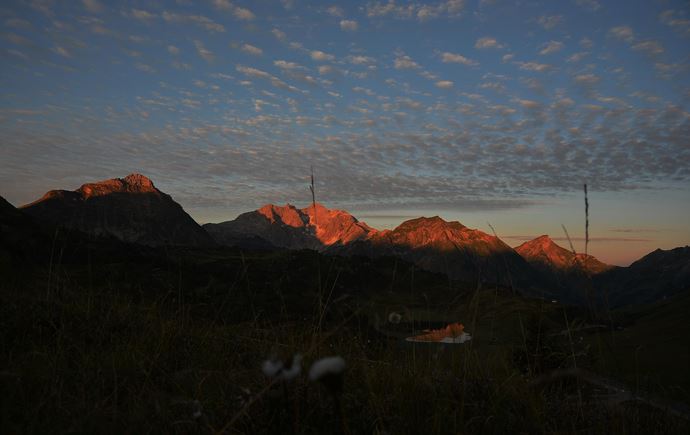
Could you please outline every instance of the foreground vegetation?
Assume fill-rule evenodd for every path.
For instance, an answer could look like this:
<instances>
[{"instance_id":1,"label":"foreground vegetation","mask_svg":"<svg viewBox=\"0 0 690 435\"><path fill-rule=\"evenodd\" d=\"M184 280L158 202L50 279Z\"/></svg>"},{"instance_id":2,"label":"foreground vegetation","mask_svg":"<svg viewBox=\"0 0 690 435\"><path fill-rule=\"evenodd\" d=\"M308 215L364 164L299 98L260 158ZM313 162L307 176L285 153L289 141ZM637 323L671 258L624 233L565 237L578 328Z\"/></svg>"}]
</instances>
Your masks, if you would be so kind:
<instances>
[{"instance_id":1,"label":"foreground vegetation","mask_svg":"<svg viewBox=\"0 0 690 435\"><path fill-rule=\"evenodd\" d=\"M631 372L646 392L688 402L687 355L676 355L672 373L660 374L653 358L639 357L632 373L628 358L617 359L616 346L641 330L659 334L642 323L647 317L627 311L605 332L588 333L581 312L546 301L524 299L505 288L485 288L454 282L392 259L372 260L321 257L312 252L245 253L229 250L198 252L83 246L61 250L46 263L25 261L5 256L0 263L0 418L3 433L392 433L683 433L690 429L682 413L637 400L617 401L605 385L588 382L589 369L610 377L617 367L628 367L618 380L629 382ZM462 345L410 344L401 339L417 331L454 321L463 322L474 339ZM346 361L342 390L308 379L308 369L319 357L341 355ZM261 370L262 361L272 358L290 362L295 354L303 355L301 375L288 380L267 377ZM680 332L659 343L655 354L682 348ZM689 323L683 318L671 318L677 329Z\"/></svg>"}]
</instances>

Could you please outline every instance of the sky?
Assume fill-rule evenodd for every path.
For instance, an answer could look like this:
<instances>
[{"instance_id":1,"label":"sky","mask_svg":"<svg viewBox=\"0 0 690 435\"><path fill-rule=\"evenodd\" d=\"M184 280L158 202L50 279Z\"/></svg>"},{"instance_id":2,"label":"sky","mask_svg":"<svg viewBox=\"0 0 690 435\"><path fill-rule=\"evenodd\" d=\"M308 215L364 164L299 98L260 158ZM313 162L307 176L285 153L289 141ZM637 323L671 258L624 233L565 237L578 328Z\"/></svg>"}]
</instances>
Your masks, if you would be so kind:
<instances>
[{"instance_id":1,"label":"sky","mask_svg":"<svg viewBox=\"0 0 690 435\"><path fill-rule=\"evenodd\" d=\"M307 205L312 198L308 188L310 167L314 166L317 199L328 207L345 209L376 228L391 228L410 217L439 215L488 232L491 226L511 247L544 233L568 247L562 226L566 227L578 251L584 250L584 183L589 184L591 253L611 264L626 265L654 249L690 245L690 5L689 1L579 0L545 1L501 0L378 1L232 0L78 1L5 1L0 6L0 194L17 206L31 202L52 188L74 189L87 182L142 172L180 203L199 222L220 222L268 203Z\"/></svg>"}]
</instances>

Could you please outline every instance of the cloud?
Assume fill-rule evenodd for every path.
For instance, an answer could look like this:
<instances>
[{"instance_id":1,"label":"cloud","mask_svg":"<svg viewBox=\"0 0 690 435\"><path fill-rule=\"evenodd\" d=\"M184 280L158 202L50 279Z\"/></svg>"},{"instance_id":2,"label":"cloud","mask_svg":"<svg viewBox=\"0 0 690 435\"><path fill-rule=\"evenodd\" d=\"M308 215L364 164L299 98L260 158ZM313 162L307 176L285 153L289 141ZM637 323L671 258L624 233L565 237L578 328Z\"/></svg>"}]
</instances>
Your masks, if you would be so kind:
<instances>
[{"instance_id":1,"label":"cloud","mask_svg":"<svg viewBox=\"0 0 690 435\"><path fill-rule=\"evenodd\" d=\"M240 7L236 7L233 11L233 14L237 19L247 21L251 21L255 19L255 16L253 12L248 9Z\"/></svg>"},{"instance_id":2,"label":"cloud","mask_svg":"<svg viewBox=\"0 0 690 435\"><path fill-rule=\"evenodd\" d=\"M252 67L248 67L240 65L239 64L236 68L237 71L242 73L250 77L257 78L270 79L274 76L266 72Z\"/></svg>"},{"instance_id":3,"label":"cloud","mask_svg":"<svg viewBox=\"0 0 690 435\"><path fill-rule=\"evenodd\" d=\"M589 55L589 52L577 52L579 53L575 53L569 57L568 57L566 61L570 63L576 63L578 62L588 55Z\"/></svg>"},{"instance_id":4,"label":"cloud","mask_svg":"<svg viewBox=\"0 0 690 435\"><path fill-rule=\"evenodd\" d=\"M72 57L72 54L65 48L61 46L56 46L51 50L55 53L63 57L70 58Z\"/></svg>"},{"instance_id":5,"label":"cloud","mask_svg":"<svg viewBox=\"0 0 690 435\"><path fill-rule=\"evenodd\" d=\"M366 10L367 16L371 18L376 17L382 17L392 15L401 18L409 18L413 15L415 7L414 5L401 6L396 4L395 0L388 0L388 2L383 2L377 1L366 4Z\"/></svg>"},{"instance_id":6,"label":"cloud","mask_svg":"<svg viewBox=\"0 0 690 435\"><path fill-rule=\"evenodd\" d=\"M352 20L341 20L340 23L340 27L342 30L349 31L357 31L358 29L358 24L356 21Z\"/></svg>"},{"instance_id":7,"label":"cloud","mask_svg":"<svg viewBox=\"0 0 690 435\"><path fill-rule=\"evenodd\" d=\"M644 52L646 54L652 56L656 56L662 54L664 50L663 46L657 41L651 40L647 40L634 44L632 47L633 50Z\"/></svg>"},{"instance_id":8,"label":"cloud","mask_svg":"<svg viewBox=\"0 0 690 435\"><path fill-rule=\"evenodd\" d=\"M670 27L681 35L684 36L690 36L690 20L686 16L686 11L667 10L660 13L659 19L662 23Z\"/></svg>"},{"instance_id":9,"label":"cloud","mask_svg":"<svg viewBox=\"0 0 690 435\"><path fill-rule=\"evenodd\" d=\"M680 183L690 182L690 151L687 146L688 117L682 108L665 107L621 110L601 108L593 118L578 104L552 110L550 104L520 112L522 116L495 117L496 108L473 98L471 109L452 105L447 109L452 118L462 112L462 123L448 125L428 119L426 102L392 99L390 110L381 116L372 104L366 120L376 122L381 134L356 128L362 120L326 113L316 121L329 126L327 133L301 135L294 127L303 114L291 113L286 103L252 95L214 119L204 112L190 123L132 129L109 135L44 134L36 129L10 123L1 134L0 158L9 170L0 174L2 185L30 170L42 177L30 177L34 193L63 184L60 173L78 174L69 184L79 185L85 177L101 178L103 173L125 171L134 164L145 169L164 190L167 183L185 183L184 191L168 190L192 212L216 208L219 214L247 211L267 202L309 200L304 188L310 164L314 164L323 199L340 207L367 210L453 209L490 210L526 207L539 202L534 198L548 198L581 189L580 181L585 176L591 191L632 191L677 177ZM181 99L166 100L158 98L163 110L176 109L182 119L206 103L202 96L185 96ZM281 105L274 115L254 112L254 98ZM237 67L237 73L258 80L273 80L269 73L249 67ZM33 199L25 192L12 190L11 197ZM567 127L561 128L559 118L567 117ZM108 162L99 164L84 166L83 161ZM286 146L290 143L308 143L304 146ZM334 105L340 100L327 98ZM228 183L237 188L227 191ZM45 166L45 158L54 163Z\"/></svg>"},{"instance_id":10,"label":"cloud","mask_svg":"<svg viewBox=\"0 0 690 435\"><path fill-rule=\"evenodd\" d=\"M304 67L296 63L283 60L277 60L272 63L276 66L281 69L288 70L301 70L305 69Z\"/></svg>"},{"instance_id":11,"label":"cloud","mask_svg":"<svg viewBox=\"0 0 690 435\"><path fill-rule=\"evenodd\" d=\"M231 11L234 17L240 20L249 21L254 20L255 16L250 10L242 7L236 6L229 0L212 0L214 7L219 10L227 11Z\"/></svg>"},{"instance_id":12,"label":"cloud","mask_svg":"<svg viewBox=\"0 0 690 435\"><path fill-rule=\"evenodd\" d=\"M257 78L266 80L270 82L272 86L280 89L294 91L292 92L300 91L296 88L286 83L278 78L267 72L258 69L253 67L249 67L242 65L237 65L236 68L237 71L251 78Z\"/></svg>"},{"instance_id":13,"label":"cloud","mask_svg":"<svg viewBox=\"0 0 690 435\"><path fill-rule=\"evenodd\" d=\"M336 58L332 55L319 50L314 50L310 52L310 57L315 61L321 62L326 61L331 61L335 59Z\"/></svg>"},{"instance_id":14,"label":"cloud","mask_svg":"<svg viewBox=\"0 0 690 435\"><path fill-rule=\"evenodd\" d=\"M673 78L676 75L682 72L687 71L690 67L687 63L670 63L656 62L654 65L655 70L659 73L659 75L662 79L669 80ZM649 98L646 99L649 101Z\"/></svg>"},{"instance_id":15,"label":"cloud","mask_svg":"<svg viewBox=\"0 0 690 435\"><path fill-rule=\"evenodd\" d=\"M317 68L320 75L327 75L332 74L336 72L336 70L333 66L329 65L322 65Z\"/></svg>"},{"instance_id":16,"label":"cloud","mask_svg":"<svg viewBox=\"0 0 690 435\"><path fill-rule=\"evenodd\" d=\"M327 8L326 11L329 15L336 17L342 17L344 16L344 12L342 8L338 6L334 5Z\"/></svg>"},{"instance_id":17,"label":"cloud","mask_svg":"<svg viewBox=\"0 0 690 435\"><path fill-rule=\"evenodd\" d=\"M549 30L554 28L563 22L563 15L552 15L550 16L546 15L542 15L536 20L544 29Z\"/></svg>"},{"instance_id":18,"label":"cloud","mask_svg":"<svg viewBox=\"0 0 690 435\"><path fill-rule=\"evenodd\" d=\"M263 54L263 50L261 48L248 44L245 43L239 48L243 51L249 54L256 56L260 56Z\"/></svg>"},{"instance_id":19,"label":"cloud","mask_svg":"<svg viewBox=\"0 0 690 435\"><path fill-rule=\"evenodd\" d=\"M394 68L399 70L404 69L419 69L420 65L414 61L408 56L403 54L399 54L394 61Z\"/></svg>"},{"instance_id":20,"label":"cloud","mask_svg":"<svg viewBox=\"0 0 690 435\"><path fill-rule=\"evenodd\" d=\"M526 109L537 109L541 107L541 103L532 100L522 99L516 99L515 101L521 106Z\"/></svg>"},{"instance_id":21,"label":"cloud","mask_svg":"<svg viewBox=\"0 0 690 435\"><path fill-rule=\"evenodd\" d=\"M201 15L188 15L173 13L165 11L162 14L163 19L167 22L172 23L179 23L194 24L212 32L225 32L225 27L222 25L215 22L209 18Z\"/></svg>"},{"instance_id":22,"label":"cloud","mask_svg":"<svg viewBox=\"0 0 690 435\"><path fill-rule=\"evenodd\" d=\"M613 37L620 40L628 42L632 42L634 38L634 33L632 29L628 26L617 26L609 30L609 34Z\"/></svg>"},{"instance_id":23,"label":"cloud","mask_svg":"<svg viewBox=\"0 0 690 435\"><path fill-rule=\"evenodd\" d=\"M422 22L441 17L451 18L459 16L464 7L464 0L448 0L425 4L410 3L406 4L397 4L395 0L388 0L388 2L376 1L368 3L365 8L368 18L381 17L392 17L398 19L416 19Z\"/></svg>"},{"instance_id":24,"label":"cloud","mask_svg":"<svg viewBox=\"0 0 690 435\"><path fill-rule=\"evenodd\" d=\"M156 70L154 68L147 64L141 63L136 63L135 66L138 70L151 74L156 72Z\"/></svg>"},{"instance_id":25,"label":"cloud","mask_svg":"<svg viewBox=\"0 0 690 435\"><path fill-rule=\"evenodd\" d=\"M557 52L561 50L564 46L562 42L552 40L542 46L542 48L539 52L540 55L549 55Z\"/></svg>"},{"instance_id":26,"label":"cloud","mask_svg":"<svg viewBox=\"0 0 690 435\"><path fill-rule=\"evenodd\" d=\"M551 69L551 65L538 63L534 62L515 62L519 67L520 69L528 71L537 72L545 72Z\"/></svg>"},{"instance_id":27,"label":"cloud","mask_svg":"<svg viewBox=\"0 0 690 435\"><path fill-rule=\"evenodd\" d=\"M462 21L448 22L447 2L412 0L367 0L358 7L345 2L325 2L310 6L298 1L289 13L275 1L274 10L249 1L189 2L126 2L120 15L95 16L86 12L80 0L66 9L57 2L37 4L53 15L45 16L30 8L24 21L3 15L7 83L38 83L58 68L75 66L74 80L65 81L65 103L37 94L34 105L46 112L15 123L16 114L1 112L0 159L8 169L0 175L0 185L12 187L9 177L34 172L48 187L60 174L113 173L116 169L142 165L173 183L176 176L190 184L183 190L192 203L238 204L239 210L260 200L299 200L305 182L298 179L312 161L324 175L323 197L334 203L451 205L455 201L515 199L520 204L533 198L572 191L585 177L595 191L631 190L690 181L688 138L687 56L680 50L687 12L677 6L673 12L655 8L630 22L622 15L608 26L575 8L573 16L537 8L511 8L512 16L497 6L484 11L487 22L472 17L478 2L467 2ZM156 70L160 76L144 77L151 83L98 105L90 104L83 93L67 91L109 69L92 54L112 46L114 59L134 78ZM495 17L500 24L521 23L528 33L514 42L486 27ZM371 27L390 35L406 25L420 37L367 39L361 32ZM237 21L232 12L241 4L256 12L255 25ZM568 45L549 58L537 55L552 38ZM357 20L360 34L342 35L340 21ZM90 30L99 23L113 32L109 38L95 37ZM346 10L337 19L326 14L331 3ZM303 37L302 26L312 29L302 45L292 37ZM251 58L252 46L264 50L262 58ZM91 48L82 48L79 39L94 38ZM97 168L79 168L78 162L96 162ZM106 75L99 77L107 88L115 79ZM139 113L146 111L155 122L143 122ZM388 14L366 18L377 7ZM238 185L231 193L220 194L226 185ZM8 103L21 106L23 100L9 97ZM322 23L308 24L315 12ZM238 50L226 50L233 39ZM39 37L46 30L49 44ZM109 10L113 3L100 0Z\"/></svg>"},{"instance_id":28,"label":"cloud","mask_svg":"<svg viewBox=\"0 0 690 435\"><path fill-rule=\"evenodd\" d=\"M212 62L215 58L214 54L203 45L202 41L198 40L194 40L194 44L196 48L197 52L198 55L203 59L208 62Z\"/></svg>"},{"instance_id":29,"label":"cloud","mask_svg":"<svg viewBox=\"0 0 690 435\"><path fill-rule=\"evenodd\" d=\"M230 10L233 8L233 4L228 0L212 0L212 3L216 9L223 10Z\"/></svg>"},{"instance_id":30,"label":"cloud","mask_svg":"<svg viewBox=\"0 0 690 435\"><path fill-rule=\"evenodd\" d=\"M347 57L348 62L355 65L370 65L376 63L375 59L371 57L360 55L352 55Z\"/></svg>"},{"instance_id":31,"label":"cloud","mask_svg":"<svg viewBox=\"0 0 690 435\"><path fill-rule=\"evenodd\" d=\"M452 53L448 52L443 52L441 55L442 63L457 63L469 66L474 66L478 65L478 62L467 58L459 54Z\"/></svg>"},{"instance_id":32,"label":"cloud","mask_svg":"<svg viewBox=\"0 0 690 435\"><path fill-rule=\"evenodd\" d=\"M594 74L588 73L590 74L584 74L576 75L574 79L576 83L583 85L587 85L589 86L594 85L600 82L600 77L599 77Z\"/></svg>"},{"instance_id":33,"label":"cloud","mask_svg":"<svg viewBox=\"0 0 690 435\"><path fill-rule=\"evenodd\" d=\"M495 38L489 37L483 37L476 40L474 47L477 49L498 49L503 48L503 45L498 42Z\"/></svg>"},{"instance_id":34,"label":"cloud","mask_svg":"<svg viewBox=\"0 0 690 435\"><path fill-rule=\"evenodd\" d=\"M136 19L143 21L148 21L156 18L156 14L144 10L136 9L132 9L131 12L131 16L132 16Z\"/></svg>"},{"instance_id":35,"label":"cloud","mask_svg":"<svg viewBox=\"0 0 690 435\"><path fill-rule=\"evenodd\" d=\"M353 87L352 90L357 93L362 93L368 96L375 96L375 93L370 89L359 86L355 87Z\"/></svg>"}]
</instances>

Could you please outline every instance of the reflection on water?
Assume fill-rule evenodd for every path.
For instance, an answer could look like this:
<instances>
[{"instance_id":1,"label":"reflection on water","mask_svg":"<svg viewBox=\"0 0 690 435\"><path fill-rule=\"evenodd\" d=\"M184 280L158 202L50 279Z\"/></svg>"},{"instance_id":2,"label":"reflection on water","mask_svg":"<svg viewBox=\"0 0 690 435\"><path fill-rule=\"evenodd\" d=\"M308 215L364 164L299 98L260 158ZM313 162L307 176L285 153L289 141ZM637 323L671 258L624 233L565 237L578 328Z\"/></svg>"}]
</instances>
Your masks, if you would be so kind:
<instances>
[{"instance_id":1,"label":"reflection on water","mask_svg":"<svg viewBox=\"0 0 690 435\"><path fill-rule=\"evenodd\" d=\"M445 343L460 344L465 342L471 340L471 335L463 331L465 326L460 323L452 323L443 328L437 329L425 330L423 334L405 338L407 342L432 342Z\"/></svg>"}]
</instances>

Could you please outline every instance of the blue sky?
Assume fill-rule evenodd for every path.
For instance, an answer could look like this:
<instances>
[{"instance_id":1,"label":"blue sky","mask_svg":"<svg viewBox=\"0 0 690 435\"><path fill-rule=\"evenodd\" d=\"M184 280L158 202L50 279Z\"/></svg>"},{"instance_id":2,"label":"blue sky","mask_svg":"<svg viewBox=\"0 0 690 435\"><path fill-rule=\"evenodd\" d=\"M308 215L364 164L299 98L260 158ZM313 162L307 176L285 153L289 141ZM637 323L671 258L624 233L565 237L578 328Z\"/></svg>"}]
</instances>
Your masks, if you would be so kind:
<instances>
[{"instance_id":1,"label":"blue sky","mask_svg":"<svg viewBox=\"0 0 690 435\"><path fill-rule=\"evenodd\" d=\"M225 220L269 202L307 204L309 168L313 164L317 177L317 195L328 206L347 209L377 227L391 227L412 216L437 214L487 231L489 221L511 245L544 232L560 238L565 223L578 244L583 231L582 183L589 183L592 206L592 252L607 261L624 265L657 247L668 248L690 243L690 141L690 7L687 1L370 1L361 2L287 1L36 1L5 1L0 8L0 193L16 205L30 202L51 188L75 188L84 182L142 172L175 198L200 222Z\"/></svg>"}]
</instances>

